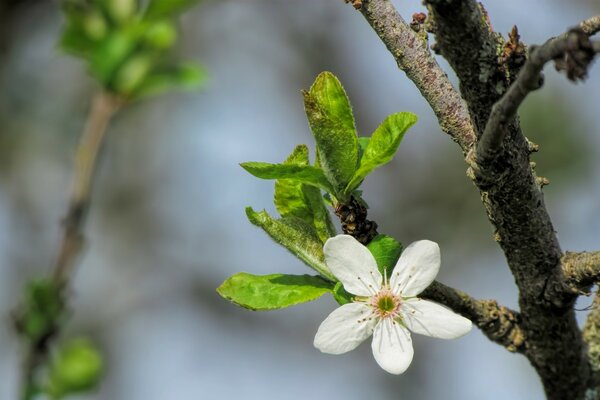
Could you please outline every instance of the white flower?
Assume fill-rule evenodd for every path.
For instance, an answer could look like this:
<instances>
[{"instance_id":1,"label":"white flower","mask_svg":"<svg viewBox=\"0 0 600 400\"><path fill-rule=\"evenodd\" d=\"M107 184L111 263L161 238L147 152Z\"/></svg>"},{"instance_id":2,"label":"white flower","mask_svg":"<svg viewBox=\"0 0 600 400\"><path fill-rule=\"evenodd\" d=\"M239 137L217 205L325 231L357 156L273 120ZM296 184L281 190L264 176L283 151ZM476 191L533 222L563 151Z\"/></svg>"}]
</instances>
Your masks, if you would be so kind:
<instances>
[{"instance_id":1,"label":"white flower","mask_svg":"<svg viewBox=\"0 0 600 400\"><path fill-rule=\"evenodd\" d=\"M356 296L355 301L341 306L330 314L320 325L313 344L324 353L341 354L352 350L373 334L372 349L375 360L386 371L393 374L401 374L407 369L413 359L413 348L409 331L441 339L453 339L464 335L472 329L471 321L434 302L420 299L415 297L432 283L440 268L440 252L437 243L426 240L417 241L411 244L404 250L392 272L389 282L379 272L375 259L367 248L349 235L339 235L328 240L324 246L325 260L330 270L341 282L346 290Z\"/></svg>"}]
</instances>

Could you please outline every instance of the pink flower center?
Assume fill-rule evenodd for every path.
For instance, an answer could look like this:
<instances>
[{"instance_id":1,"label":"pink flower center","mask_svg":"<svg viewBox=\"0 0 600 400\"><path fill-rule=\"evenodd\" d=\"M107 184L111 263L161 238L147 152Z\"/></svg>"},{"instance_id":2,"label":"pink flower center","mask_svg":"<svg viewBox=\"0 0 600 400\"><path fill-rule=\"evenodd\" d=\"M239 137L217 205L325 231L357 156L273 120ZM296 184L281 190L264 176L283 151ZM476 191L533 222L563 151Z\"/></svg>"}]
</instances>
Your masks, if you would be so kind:
<instances>
[{"instance_id":1,"label":"pink flower center","mask_svg":"<svg viewBox=\"0 0 600 400\"><path fill-rule=\"evenodd\" d=\"M401 298L393 294L389 287L384 286L378 293L371 297L370 304L373 310L374 314L378 317L382 319L387 318L394 318L398 316L401 303Z\"/></svg>"}]
</instances>

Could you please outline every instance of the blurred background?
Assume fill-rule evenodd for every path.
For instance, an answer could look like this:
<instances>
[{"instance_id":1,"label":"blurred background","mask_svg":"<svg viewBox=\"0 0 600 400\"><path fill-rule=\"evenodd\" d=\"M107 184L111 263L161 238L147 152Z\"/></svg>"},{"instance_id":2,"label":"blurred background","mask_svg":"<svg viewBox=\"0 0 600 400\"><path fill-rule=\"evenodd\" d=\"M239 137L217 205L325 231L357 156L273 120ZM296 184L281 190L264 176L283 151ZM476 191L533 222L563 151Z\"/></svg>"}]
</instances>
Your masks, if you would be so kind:
<instances>
[{"instance_id":1,"label":"blurred background","mask_svg":"<svg viewBox=\"0 0 600 400\"><path fill-rule=\"evenodd\" d=\"M441 282L466 290L475 297L497 299L506 306L517 307L515 288L474 186L469 182L459 148L441 132L431 111L363 18L341 0L207 0L181 18L179 55L201 61L209 71L210 81L202 92L169 94L129 106L112 122L97 181L87 228L89 242L74 281L73 315L64 336L90 335L106 356L107 373L99 391L82 399L144 400L313 398L436 399L543 399L541 384L526 359L489 342L478 330L455 342L415 337L415 360L403 376L388 375L375 364L368 344L342 357L322 354L311 345L318 325L337 305L329 298L277 312L257 313L241 309L220 298L214 289L233 272L305 274L307 268L245 219L244 206L275 212L272 204L273 182L254 179L237 165L244 161L282 162L296 144L305 143L314 148L304 113L300 89L308 88L318 73L326 69L338 75L351 98L360 135L369 135L389 113L412 110L421 120L407 134L395 160L369 177L364 186L371 217L379 223L380 230L406 243L425 238L437 241L442 248ZM10 326L10 315L28 278L46 274L54 258L60 235L59 222L65 211L74 150L96 87L81 63L55 49L62 21L56 2L37 0L0 2L0 316L0 399L17 399L20 344ZM551 184L543 190L564 250L596 250L600 247L600 131L597 124L600 100L600 66L596 63L586 84L572 85L548 67L545 89L530 95L520 114L526 135L542 147L534 157L539 175L550 178ZM509 0L502 2L484 1L495 29L506 34L516 24L526 44L537 44L600 11L598 1L567 2L556 0L524 2ZM405 19L424 9L419 1L395 1ZM582 310L592 301L584 297L578 305Z\"/></svg>"}]
</instances>

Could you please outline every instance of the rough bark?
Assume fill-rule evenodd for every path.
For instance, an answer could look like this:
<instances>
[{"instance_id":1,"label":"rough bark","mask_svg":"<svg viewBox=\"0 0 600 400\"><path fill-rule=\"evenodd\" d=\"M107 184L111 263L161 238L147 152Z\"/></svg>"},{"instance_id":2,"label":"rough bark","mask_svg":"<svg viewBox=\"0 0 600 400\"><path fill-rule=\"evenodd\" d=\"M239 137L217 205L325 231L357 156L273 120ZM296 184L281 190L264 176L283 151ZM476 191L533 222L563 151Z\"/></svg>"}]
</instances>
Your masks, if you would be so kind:
<instances>
[{"instance_id":1,"label":"rough bark","mask_svg":"<svg viewBox=\"0 0 600 400\"><path fill-rule=\"evenodd\" d=\"M503 115L503 134L493 152L494 157L477 158L477 141L460 141L464 134L452 131L452 137L460 143L469 165L469 174L478 188L489 219L495 229L495 237L504 253L519 290L520 318L518 325L519 334L527 340L519 349L525 354L539 374L549 399L582 399L586 391L589 368L581 334L576 322L573 307L576 295L567 293L557 302L547 297L548 288L563 287L565 278L561 258L562 254L552 223L545 206L541 187L546 181L536 176L530 165L529 154L536 149L522 134L518 119L513 115ZM437 41L437 49L448 61L458 76L462 98L466 101L477 139L483 134L494 105L500 100L514 81L521 65L510 52L524 52L515 28L507 45L499 34L493 32L487 15L480 4L472 0L426 0ZM387 46L399 66L424 94L430 85L428 79L432 64L421 65L431 57L423 41L410 34L406 24L388 0L362 0L361 12ZM445 113L436 111L440 124L446 124ZM432 106L449 107L430 98L425 97ZM465 307L458 297L455 308ZM453 88L444 87L455 98ZM586 32L596 30L593 22ZM406 62L410 54L417 59ZM467 136L470 140L472 134L469 129ZM512 60L510 66L506 66L507 60ZM412 65L420 65L413 70Z\"/></svg>"}]
</instances>

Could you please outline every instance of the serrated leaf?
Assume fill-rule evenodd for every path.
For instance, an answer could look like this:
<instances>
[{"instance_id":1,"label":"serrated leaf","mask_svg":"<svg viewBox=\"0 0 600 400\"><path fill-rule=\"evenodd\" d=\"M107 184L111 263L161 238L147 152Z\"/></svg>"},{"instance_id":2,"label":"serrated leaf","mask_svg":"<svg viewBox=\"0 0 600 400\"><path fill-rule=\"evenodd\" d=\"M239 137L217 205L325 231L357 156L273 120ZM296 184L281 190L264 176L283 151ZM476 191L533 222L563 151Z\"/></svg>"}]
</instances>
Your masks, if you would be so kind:
<instances>
[{"instance_id":1,"label":"serrated leaf","mask_svg":"<svg viewBox=\"0 0 600 400\"><path fill-rule=\"evenodd\" d=\"M324 294L332 291L333 284L318 276L274 274L259 276L241 272L230 277L217 288L217 292L223 297L242 307L259 311L280 309L315 300Z\"/></svg>"},{"instance_id":2,"label":"serrated leaf","mask_svg":"<svg viewBox=\"0 0 600 400\"><path fill-rule=\"evenodd\" d=\"M402 250L402 245L391 236L380 234L375 237L367 246L367 247L375 259L379 270L382 274L386 273L388 277L389 277L398 260Z\"/></svg>"},{"instance_id":3,"label":"serrated leaf","mask_svg":"<svg viewBox=\"0 0 600 400\"><path fill-rule=\"evenodd\" d=\"M330 237L336 234L330 215L326 208L324 201L320 191L317 187L306 185L297 180L287 179L278 179L275 183L275 189L274 202L277 210L282 217L294 216L300 219L315 227L317 234L323 243ZM298 145L283 164L305 165L309 165L308 148L304 145Z\"/></svg>"},{"instance_id":4,"label":"serrated leaf","mask_svg":"<svg viewBox=\"0 0 600 400\"><path fill-rule=\"evenodd\" d=\"M303 185L302 189L307 203L312 215L312 224L315 228L316 232L322 243L324 243L331 237L335 236L337 233L329 212L326 207L325 200L321 194L320 190L318 188L311 186Z\"/></svg>"},{"instance_id":5,"label":"serrated leaf","mask_svg":"<svg viewBox=\"0 0 600 400\"><path fill-rule=\"evenodd\" d=\"M323 72L316 79L309 91L304 92L305 109L309 124L316 141L318 161L326 176L336 190L336 194L341 195L344 189L353 176L356 169L358 157L358 141L351 106L344 90L338 79L331 72Z\"/></svg>"},{"instance_id":6,"label":"serrated leaf","mask_svg":"<svg viewBox=\"0 0 600 400\"><path fill-rule=\"evenodd\" d=\"M324 174L322 170L316 167L308 165L282 164L274 164L262 162L246 162L239 165L253 175L262 179L293 179L306 184L318 187L328 192L333 192L333 189Z\"/></svg>"},{"instance_id":7,"label":"serrated leaf","mask_svg":"<svg viewBox=\"0 0 600 400\"><path fill-rule=\"evenodd\" d=\"M387 117L379 127L375 131L369 141L360 160L359 166L351 180L345 189L345 193L350 193L357 188L365 177L375 169L391 161L396 152L405 133L417 120L416 115L408 112L400 112Z\"/></svg>"},{"instance_id":8,"label":"serrated leaf","mask_svg":"<svg viewBox=\"0 0 600 400\"><path fill-rule=\"evenodd\" d=\"M144 17L147 19L155 19L171 17L175 16L189 8L190 8L197 4L200 0L151 0L149 4Z\"/></svg>"},{"instance_id":9,"label":"serrated leaf","mask_svg":"<svg viewBox=\"0 0 600 400\"><path fill-rule=\"evenodd\" d=\"M277 219L270 216L266 211L256 212L250 207L246 207L246 212L247 216L251 223L263 229L271 238L284 247L301 260L324 277L332 281L336 280L327 267L324 261L323 246L313 227L300 219L292 217Z\"/></svg>"},{"instance_id":10,"label":"serrated leaf","mask_svg":"<svg viewBox=\"0 0 600 400\"><path fill-rule=\"evenodd\" d=\"M303 185L300 181L291 179L279 179L275 181L274 202L277 210L282 217L293 216L297 217L307 222L312 224L312 212L308 206L302 189ZM284 162L284 164L289 164L305 166L309 164L308 148L304 145L298 145Z\"/></svg>"}]
</instances>

